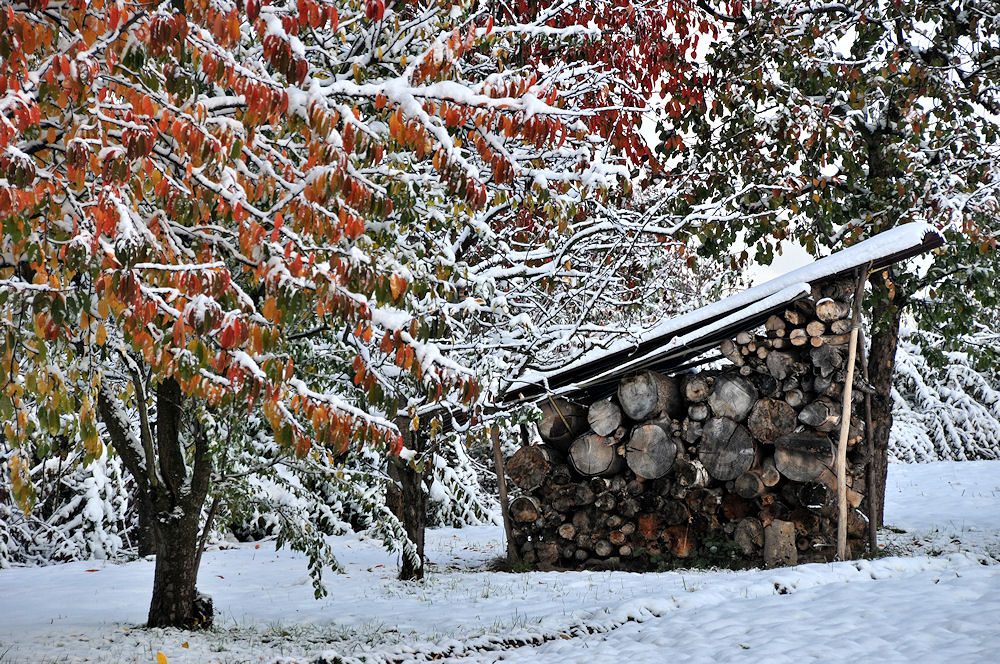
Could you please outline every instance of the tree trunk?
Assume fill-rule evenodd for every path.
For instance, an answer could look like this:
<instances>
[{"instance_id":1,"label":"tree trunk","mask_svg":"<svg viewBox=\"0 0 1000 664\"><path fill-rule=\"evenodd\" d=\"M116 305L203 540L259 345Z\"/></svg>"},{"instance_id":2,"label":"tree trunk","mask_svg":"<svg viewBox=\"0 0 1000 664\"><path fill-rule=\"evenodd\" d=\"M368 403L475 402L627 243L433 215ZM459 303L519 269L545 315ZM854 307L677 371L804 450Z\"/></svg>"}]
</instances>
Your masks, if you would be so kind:
<instances>
[{"instance_id":1,"label":"tree trunk","mask_svg":"<svg viewBox=\"0 0 1000 664\"><path fill-rule=\"evenodd\" d=\"M404 553L398 579L403 580L413 580L422 579L424 575L424 551L427 505L427 493L424 488L424 477L430 470L429 459L422 471L416 470L409 462L397 456L392 459L398 472L400 488L403 525L408 538L416 550L416 560ZM414 451L418 458L424 452L422 438L419 432L412 432L409 427L409 419L405 417L398 417L396 422L404 441L404 448Z\"/></svg>"},{"instance_id":2,"label":"tree trunk","mask_svg":"<svg viewBox=\"0 0 1000 664\"><path fill-rule=\"evenodd\" d=\"M875 318L868 362L869 380L874 390L871 401L874 452L872 460L871 485L867 489L872 495L872 517L877 528L883 525L889 437L892 424L892 406L891 391L898 341L903 296L897 291L896 297L890 300L886 284L880 276L873 275L871 281L873 292L871 299L873 303L880 303L887 311L882 319Z\"/></svg>"},{"instance_id":3,"label":"tree trunk","mask_svg":"<svg viewBox=\"0 0 1000 664\"><path fill-rule=\"evenodd\" d=\"M157 517L152 520L156 558L153 594L148 616L147 627L209 628L212 624L211 601L199 596L196 588L200 510L176 518L170 513L158 511Z\"/></svg>"}]
</instances>

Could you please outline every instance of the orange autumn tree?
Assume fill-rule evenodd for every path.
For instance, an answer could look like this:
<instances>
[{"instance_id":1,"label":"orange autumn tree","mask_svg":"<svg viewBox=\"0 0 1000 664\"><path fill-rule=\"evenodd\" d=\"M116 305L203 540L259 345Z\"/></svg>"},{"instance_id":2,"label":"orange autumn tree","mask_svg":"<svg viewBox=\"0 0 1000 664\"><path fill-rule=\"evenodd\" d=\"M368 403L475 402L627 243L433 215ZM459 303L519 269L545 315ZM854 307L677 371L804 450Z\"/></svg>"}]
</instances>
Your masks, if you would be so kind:
<instances>
[{"instance_id":1,"label":"orange autumn tree","mask_svg":"<svg viewBox=\"0 0 1000 664\"><path fill-rule=\"evenodd\" d=\"M385 4L380 0L173 1L31 0L0 9L0 362L0 419L16 451L10 463L12 494L28 510L34 498L25 458L41 454L52 437L71 442L95 457L108 440L135 480L141 502L150 513L156 562L149 626L193 626L211 619L211 608L196 601L200 516L226 448L198 415L236 406L262 412L279 446L323 459L354 444L400 445L396 399L367 367L372 358L387 359L428 398L476 399L476 376L427 342L443 303L466 297L480 284L453 284L460 270L442 267L433 248L412 243L422 232L444 237L493 221L486 238L509 231L501 221L531 210L532 222L562 233L588 212L588 202L626 184L630 166L650 154L637 143L640 108L621 92L612 62L587 65L585 45L638 25L634 20L594 27L587 6L570 20L560 11L494 15L474 2ZM289 341L319 329L339 331L344 347L358 349L350 366L337 369L352 377L353 386L320 389L290 361ZM565 62L538 56L535 48L556 48L562 41L574 56ZM663 57L644 83L648 89L665 74ZM676 18L657 22L659 31L675 31ZM533 270L546 258L524 256Z\"/></svg>"}]
</instances>

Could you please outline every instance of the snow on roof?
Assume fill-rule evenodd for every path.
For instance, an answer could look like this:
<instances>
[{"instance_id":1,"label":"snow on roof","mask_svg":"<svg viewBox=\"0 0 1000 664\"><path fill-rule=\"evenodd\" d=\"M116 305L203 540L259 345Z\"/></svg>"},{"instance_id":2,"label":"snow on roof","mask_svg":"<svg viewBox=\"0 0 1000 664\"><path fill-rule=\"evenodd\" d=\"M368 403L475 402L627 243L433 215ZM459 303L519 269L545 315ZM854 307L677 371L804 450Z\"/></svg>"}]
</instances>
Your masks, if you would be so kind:
<instances>
[{"instance_id":1,"label":"snow on roof","mask_svg":"<svg viewBox=\"0 0 1000 664\"><path fill-rule=\"evenodd\" d=\"M944 238L935 227L922 223L911 223L894 228L759 285L664 322L629 339L623 339L607 348L590 351L566 366L553 371L525 373L506 390L504 401L533 401L545 394L574 392L648 365L677 353L678 349L689 348L699 341L711 339L732 326L758 317L763 313L779 308L809 292L809 285L847 275L872 261L873 269L879 269L944 244Z\"/></svg>"}]
</instances>

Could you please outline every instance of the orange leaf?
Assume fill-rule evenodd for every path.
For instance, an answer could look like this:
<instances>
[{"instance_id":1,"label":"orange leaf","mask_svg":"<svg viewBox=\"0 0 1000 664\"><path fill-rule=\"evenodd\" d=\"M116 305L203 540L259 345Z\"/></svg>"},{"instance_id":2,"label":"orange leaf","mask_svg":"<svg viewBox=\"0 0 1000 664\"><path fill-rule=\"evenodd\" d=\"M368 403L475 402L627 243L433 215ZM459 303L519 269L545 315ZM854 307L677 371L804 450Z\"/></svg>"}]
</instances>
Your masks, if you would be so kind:
<instances>
[{"instance_id":1,"label":"orange leaf","mask_svg":"<svg viewBox=\"0 0 1000 664\"><path fill-rule=\"evenodd\" d=\"M390 277L390 287L393 299L398 299L406 289L407 283L405 279L396 274L392 274Z\"/></svg>"}]
</instances>

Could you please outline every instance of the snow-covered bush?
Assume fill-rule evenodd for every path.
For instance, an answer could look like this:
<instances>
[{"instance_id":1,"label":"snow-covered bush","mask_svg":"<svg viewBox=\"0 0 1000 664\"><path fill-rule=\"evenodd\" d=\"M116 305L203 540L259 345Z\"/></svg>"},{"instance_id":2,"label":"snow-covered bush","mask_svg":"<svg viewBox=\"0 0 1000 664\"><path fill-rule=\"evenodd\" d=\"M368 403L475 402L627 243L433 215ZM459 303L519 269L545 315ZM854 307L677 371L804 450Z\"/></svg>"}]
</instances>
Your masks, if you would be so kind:
<instances>
[{"instance_id":1,"label":"snow-covered bush","mask_svg":"<svg viewBox=\"0 0 1000 664\"><path fill-rule=\"evenodd\" d=\"M69 447L63 456L46 456L42 460L34 459L34 464L29 471L38 491L35 507L27 516L16 503L4 483L0 483L0 568L16 565L34 565L85 559L114 559L134 555L136 519L132 509L131 485L120 460L104 451L97 459L85 465L80 462L79 453ZM0 436L0 476L9 477L9 466L12 450Z\"/></svg>"},{"instance_id":2,"label":"snow-covered bush","mask_svg":"<svg viewBox=\"0 0 1000 664\"><path fill-rule=\"evenodd\" d=\"M933 333L903 328L897 353L895 383L892 396L894 402L893 421L889 450L890 460L902 462L922 462L940 460L1000 459L1000 381L996 372L979 368L971 352L941 351L941 340ZM973 335L964 340L971 349L990 341L983 335ZM938 355L934 363L928 358L931 353Z\"/></svg>"}]
</instances>

